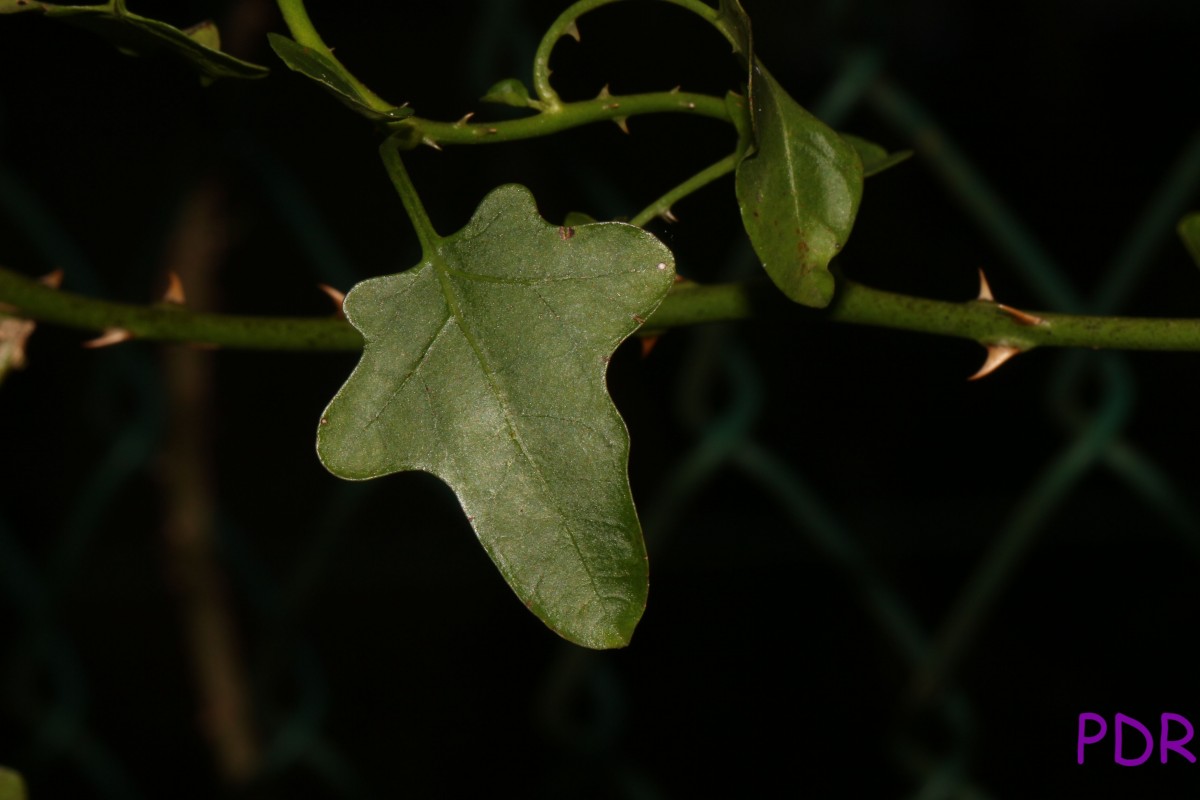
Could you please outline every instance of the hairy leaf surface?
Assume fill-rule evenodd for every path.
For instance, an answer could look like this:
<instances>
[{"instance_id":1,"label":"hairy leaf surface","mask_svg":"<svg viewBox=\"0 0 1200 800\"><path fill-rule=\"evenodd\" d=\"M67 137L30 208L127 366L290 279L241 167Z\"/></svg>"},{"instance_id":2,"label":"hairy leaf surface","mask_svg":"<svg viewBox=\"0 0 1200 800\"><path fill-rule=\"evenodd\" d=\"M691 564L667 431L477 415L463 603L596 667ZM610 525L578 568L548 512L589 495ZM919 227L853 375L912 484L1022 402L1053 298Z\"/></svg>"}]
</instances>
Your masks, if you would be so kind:
<instances>
[{"instance_id":1,"label":"hairy leaf surface","mask_svg":"<svg viewBox=\"0 0 1200 800\"><path fill-rule=\"evenodd\" d=\"M626 645L645 605L647 586L646 554L627 478L629 435L606 391L605 376L609 355L659 305L674 279L670 251L644 230L620 223L600 223L567 230L543 221L527 189L509 184L488 194L465 229L443 239L412 270L359 283L345 299L346 316L364 334L365 348L360 364L326 410L318 430L318 455L329 470L346 479L365 479L405 470L426 470L451 485L482 544L521 600L560 635L590 648Z\"/></svg>"}]
</instances>

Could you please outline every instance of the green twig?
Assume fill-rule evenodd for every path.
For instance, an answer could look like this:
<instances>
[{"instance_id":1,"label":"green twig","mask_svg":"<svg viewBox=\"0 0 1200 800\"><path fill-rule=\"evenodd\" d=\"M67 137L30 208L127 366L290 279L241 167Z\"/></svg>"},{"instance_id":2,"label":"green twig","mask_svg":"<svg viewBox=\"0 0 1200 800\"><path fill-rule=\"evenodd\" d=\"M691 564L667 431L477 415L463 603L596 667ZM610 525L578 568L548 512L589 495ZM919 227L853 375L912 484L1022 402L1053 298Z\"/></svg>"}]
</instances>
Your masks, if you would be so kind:
<instances>
[{"instance_id":1,"label":"green twig","mask_svg":"<svg viewBox=\"0 0 1200 800\"><path fill-rule=\"evenodd\" d=\"M743 152L732 153L697 173L663 195L632 218L630 224L642 227L656 217L667 216L673 204L717 179L734 171L742 158Z\"/></svg>"},{"instance_id":2,"label":"green twig","mask_svg":"<svg viewBox=\"0 0 1200 800\"><path fill-rule=\"evenodd\" d=\"M1008 344L1023 350L1044 347L1178 351L1200 351L1200 319L1168 319L1088 316L1037 312L1044 324L1027 326L996 304L983 301L950 302L896 294L842 279L832 306L822 311L801 308L787 301L767 283L698 284L686 281L676 285L644 326L647 333L684 326L757 317L831 321L891 328L969 339L985 344ZM41 321L95 331L120 328L144 340L202 343L235 348L270 350L356 350L362 347L361 335L345 321L331 318L263 317L197 313L165 304L142 306L91 299L54 289L0 267L0 306L0 310Z\"/></svg>"},{"instance_id":3,"label":"green twig","mask_svg":"<svg viewBox=\"0 0 1200 800\"><path fill-rule=\"evenodd\" d=\"M555 112L542 112L520 119L487 123L470 123L464 120L452 123L413 117L388 125L407 148L421 144L486 144L526 139L553 134L592 123L654 113L679 113L700 115L728 122L730 118L724 99L704 94L669 91L629 95L601 97L561 104Z\"/></svg>"},{"instance_id":4,"label":"green twig","mask_svg":"<svg viewBox=\"0 0 1200 800\"><path fill-rule=\"evenodd\" d=\"M579 35L577 20L587 13L623 0L578 0L561 13L551 25L539 43L533 65L533 88L542 110L550 114L557 113L564 105L550 82L551 70L549 66L550 57L558 41L567 36L578 39ZM718 16L717 11L699 0L666 0L670 3L693 12L712 24L716 23ZM718 27L723 35L729 36Z\"/></svg>"},{"instance_id":5,"label":"green twig","mask_svg":"<svg viewBox=\"0 0 1200 800\"><path fill-rule=\"evenodd\" d=\"M353 350L362 348L362 336L345 321L334 318L301 318L244 316L198 313L165 304L148 306L108 302L56 290L0 267L0 306L5 305L32 319L93 331L121 329L140 339L170 342L187 342L245 349L318 351L323 350Z\"/></svg>"},{"instance_id":6,"label":"green twig","mask_svg":"<svg viewBox=\"0 0 1200 800\"><path fill-rule=\"evenodd\" d=\"M563 105L557 93L551 85L549 77L551 73L549 62L552 51L559 40L565 36L579 37L575 21L582 15L601 6L610 4L620 0L580 0L563 11L550 26L539 43L534 59L533 70L533 88L542 110L549 113L556 113Z\"/></svg>"},{"instance_id":7,"label":"green twig","mask_svg":"<svg viewBox=\"0 0 1200 800\"><path fill-rule=\"evenodd\" d=\"M425 257L433 257L441 238L434 227L405 168L399 152L401 145L394 136L386 140L380 147L380 153L387 171L413 225Z\"/></svg>"}]
</instances>

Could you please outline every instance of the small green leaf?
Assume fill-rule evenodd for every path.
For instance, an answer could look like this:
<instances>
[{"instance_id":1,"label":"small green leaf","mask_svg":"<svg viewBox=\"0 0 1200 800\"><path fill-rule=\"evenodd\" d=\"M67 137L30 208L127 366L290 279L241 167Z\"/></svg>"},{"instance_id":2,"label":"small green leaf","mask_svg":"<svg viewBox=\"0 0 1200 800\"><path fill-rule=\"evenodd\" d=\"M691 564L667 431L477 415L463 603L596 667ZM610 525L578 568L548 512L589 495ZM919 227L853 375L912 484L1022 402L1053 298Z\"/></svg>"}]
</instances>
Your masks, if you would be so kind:
<instances>
[{"instance_id":1,"label":"small green leaf","mask_svg":"<svg viewBox=\"0 0 1200 800\"><path fill-rule=\"evenodd\" d=\"M424 261L408 271L359 283L343 304L348 320L365 335L362 361L327 408L318 430L318 454L329 471L348 479L367 479L404 470L425 470L441 478L453 489L482 544L520 599L551 628L569 640L590 648L625 646L645 606L647 587L646 553L627 478L628 433L605 389L605 375L610 355L662 301L673 282L672 254L647 231L621 223L598 223L567 231L542 220L526 188L508 184L488 194L465 229L427 245Z\"/></svg>"},{"instance_id":2,"label":"small green leaf","mask_svg":"<svg viewBox=\"0 0 1200 800\"><path fill-rule=\"evenodd\" d=\"M0 0L0 14L37 11L96 33L128 55L142 56L167 53L189 64L206 83L221 78L261 78L269 73L266 67L241 60L219 50L219 34L214 23L206 21L185 31L163 22L125 11L119 7L58 5L30 0Z\"/></svg>"},{"instance_id":3,"label":"small green leaf","mask_svg":"<svg viewBox=\"0 0 1200 800\"><path fill-rule=\"evenodd\" d=\"M748 66L746 99L730 93L725 102L739 135L739 150L745 154L736 168L735 189L745 228L755 250L775 284L794 302L813 307L827 306L834 294L834 279L827 266L848 238L861 198L864 163L852 145L794 101L754 56L751 22L737 0L720 0L716 24Z\"/></svg>"},{"instance_id":4,"label":"small green leaf","mask_svg":"<svg viewBox=\"0 0 1200 800\"><path fill-rule=\"evenodd\" d=\"M268 33L269 44L282 61L291 69L319 83L338 99L351 109L373 120L399 120L414 115L414 110L406 106L393 107L383 110L375 108L353 78L346 74L342 66L314 49L304 46L289 38L273 33Z\"/></svg>"},{"instance_id":5,"label":"small green leaf","mask_svg":"<svg viewBox=\"0 0 1200 800\"><path fill-rule=\"evenodd\" d=\"M520 80L511 78L496 82L480 99L484 102L506 105L514 107L527 108L534 105L527 87Z\"/></svg>"},{"instance_id":6,"label":"small green leaf","mask_svg":"<svg viewBox=\"0 0 1200 800\"><path fill-rule=\"evenodd\" d=\"M847 241L862 197L863 163L853 146L794 101L761 64L756 64L751 110L756 148L737 165L735 187L745 229L755 250L775 284L793 301L811 307L826 307L834 294L834 279L827 266Z\"/></svg>"},{"instance_id":7,"label":"small green leaf","mask_svg":"<svg viewBox=\"0 0 1200 800\"><path fill-rule=\"evenodd\" d=\"M0 766L0 800L25 800L26 794L25 785L20 775L16 772Z\"/></svg>"},{"instance_id":8,"label":"small green leaf","mask_svg":"<svg viewBox=\"0 0 1200 800\"><path fill-rule=\"evenodd\" d=\"M890 153L880 145L852 134L840 133L841 137L853 146L858 153L863 163L863 177L871 177L907 160L913 155L913 151L907 150Z\"/></svg>"},{"instance_id":9,"label":"small green leaf","mask_svg":"<svg viewBox=\"0 0 1200 800\"><path fill-rule=\"evenodd\" d=\"M1198 267L1200 267L1200 212L1192 212L1185 216L1178 225L1177 230L1184 244Z\"/></svg>"}]
</instances>

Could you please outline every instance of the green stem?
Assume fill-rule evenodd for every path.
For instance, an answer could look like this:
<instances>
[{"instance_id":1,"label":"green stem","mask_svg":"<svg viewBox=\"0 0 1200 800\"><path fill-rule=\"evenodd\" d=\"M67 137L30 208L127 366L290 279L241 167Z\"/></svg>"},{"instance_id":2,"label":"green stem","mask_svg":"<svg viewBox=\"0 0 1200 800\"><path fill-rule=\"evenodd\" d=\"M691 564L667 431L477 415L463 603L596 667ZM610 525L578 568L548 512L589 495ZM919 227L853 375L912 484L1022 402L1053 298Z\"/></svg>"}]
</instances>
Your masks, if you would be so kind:
<instances>
[{"instance_id":1,"label":"green stem","mask_svg":"<svg viewBox=\"0 0 1200 800\"><path fill-rule=\"evenodd\" d=\"M405 147L414 147L420 144L489 144L544 136L592 123L654 113L681 113L698 115L729 122L730 116L724 100L710 95L680 92L657 92L630 95L602 97L561 104L555 112L541 112L525 118L491 123L441 122L413 116L389 125Z\"/></svg>"},{"instance_id":2,"label":"green stem","mask_svg":"<svg viewBox=\"0 0 1200 800\"><path fill-rule=\"evenodd\" d=\"M804 309L789 302L767 283L742 283L702 285L684 281L676 286L661 306L647 321L646 329L660 330L706 322L727 321L756 317L783 318L795 320L815 319L904 330L968 339L984 344L1010 345L1025 350L1041 347L1176 351L1200 351L1200 319L1174 319L1091 316L1035 312L1044 324L1024 325L994 303L981 301L951 302L910 296L875 289L842 277L833 304L822 312Z\"/></svg>"},{"instance_id":3,"label":"green stem","mask_svg":"<svg viewBox=\"0 0 1200 800\"><path fill-rule=\"evenodd\" d=\"M277 4L292 37L299 44L315 51L336 66L342 77L356 89L362 101L375 110L386 113L392 111L396 106L381 98L353 75L336 57L320 36L307 13L303 0L277 0Z\"/></svg>"},{"instance_id":4,"label":"green stem","mask_svg":"<svg viewBox=\"0 0 1200 800\"><path fill-rule=\"evenodd\" d=\"M384 141L380 148L380 153L386 169L401 199L405 209L413 225L424 254L428 258L434 255L441 240L433 225L405 168L400 153L401 145L394 136Z\"/></svg>"},{"instance_id":5,"label":"green stem","mask_svg":"<svg viewBox=\"0 0 1200 800\"><path fill-rule=\"evenodd\" d=\"M719 19L719 12L711 6L701 0L665 0L669 3L688 10L710 23L715 25ZM725 31L717 28L723 35L727 35Z\"/></svg>"},{"instance_id":6,"label":"green stem","mask_svg":"<svg viewBox=\"0 0 1200 800\"><path fill-rule=\"evenodd\" d=\"M821 312L792 305L767 282L702 285L686 281L678 283L645 325L645 333L705 323L761 317L795 320L825 320L959 337L987 344L1010 344L1024 350L1041 346L1173 351L1200 351L1200 319L1164 319L1082 316L1038 312L1045 325L1021 325L994 303L980 301L950 302L896 294L842 279L833 305ZM119 327L144 340L213 344L233 348L269 350L360 350L361 335L343 319L262 317L194 313L177 307L133 305L96 300L53 289L0 267L0 302L6 311L36 320L96 331Z\"/></svg>"},{"instance_id":7,"label":"green stem","mask_svg":"<svg viewBox=\"0 0 1200 800\"><path fill-rule=\"evenodd\" d=\"M562 37L570 35L579 17L596 8L616 2L621 0L579 0L560 14L548 29L539 43L534 59L533 70L533 88L543 110L549 113L556 113L563 105L556 91L552 88L549 77L551 73L549 62L551 54L556 44Z\"/></svg>"},{"instance_id":8,"label":"green stem","mask_svg":"<svg viewBox=\"0 0 1200 800\"><path fill-rule=\"evenodd\" d=\"M559 40L566 36L578 37L577 20L587 13L623 0L578 0L557 17L539 43L535 56L533 68L533 87L541 108L548 113L555 113L564 105L550 82L551 69L549 63L552 52ZM700 0L665 0L668 2L693 12L712 24L736 47L737 43L717 23L719 16L717 11Z\"/></svg>"},{"instance_id":9,"label":"green stem","mask_svg":"<svg viewBox=\"0 0 1200 800\"><path fill-rule=\"evenodd\" d=\"M241 349L317 351L326 350L353 350L362 348L362 336L347 322L336 318L262 317L199 313L163 304L148 306L108 302L56 290L0 267L0 303L31 319L94 331L118 328L130 332L135 338L158 341L208 344Z\"/></svg>"},{"instance_id":10,"label":"green stem","mask_svg":"<svg viewBox=\"0 0 1200 800\"><path fill-rule=\"evenodd\" d=\"M742 156L741 151L732 153L697 173L663 195L628 221L633 225L643 227L654 218L667 215L674 203L721 177L734 171Z\"/></svg>"}]
</instances>

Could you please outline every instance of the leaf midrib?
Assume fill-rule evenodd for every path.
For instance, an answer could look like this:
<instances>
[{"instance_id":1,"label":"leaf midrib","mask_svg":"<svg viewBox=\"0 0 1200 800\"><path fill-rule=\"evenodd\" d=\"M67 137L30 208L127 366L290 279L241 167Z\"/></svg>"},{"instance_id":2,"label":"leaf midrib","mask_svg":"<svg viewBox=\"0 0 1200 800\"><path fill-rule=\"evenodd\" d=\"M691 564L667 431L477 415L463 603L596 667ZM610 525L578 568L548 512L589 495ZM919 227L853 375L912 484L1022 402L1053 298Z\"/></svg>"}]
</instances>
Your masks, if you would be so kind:
<instances>
[{"instance_id":1,"label":"leaf midrib","mask_svg":"<svg viewBox=\"0 0 1200 800\"><path fill-rule=\"evenodd\" d=\"M445 263L445 257L440 246L437 252L428 259L437 277L446 305L458 328L471 348L493 392L500 402L510 438L517 447L521 455L532 468L542 485L551 506L558 516L563 530L565 530L590 585L594 596L602 601L606 598L601 592L588 561L577 539L576 533L569 522L569 517L554 500L554 494L540 466L531 456L517 429L508 395L499 382L485 355L483 348L465 324L465 317L460 306L451 281L451 275L456 273L466 280L478 280L470 273L455 270Z\"/></svg>"}]
</instances>

